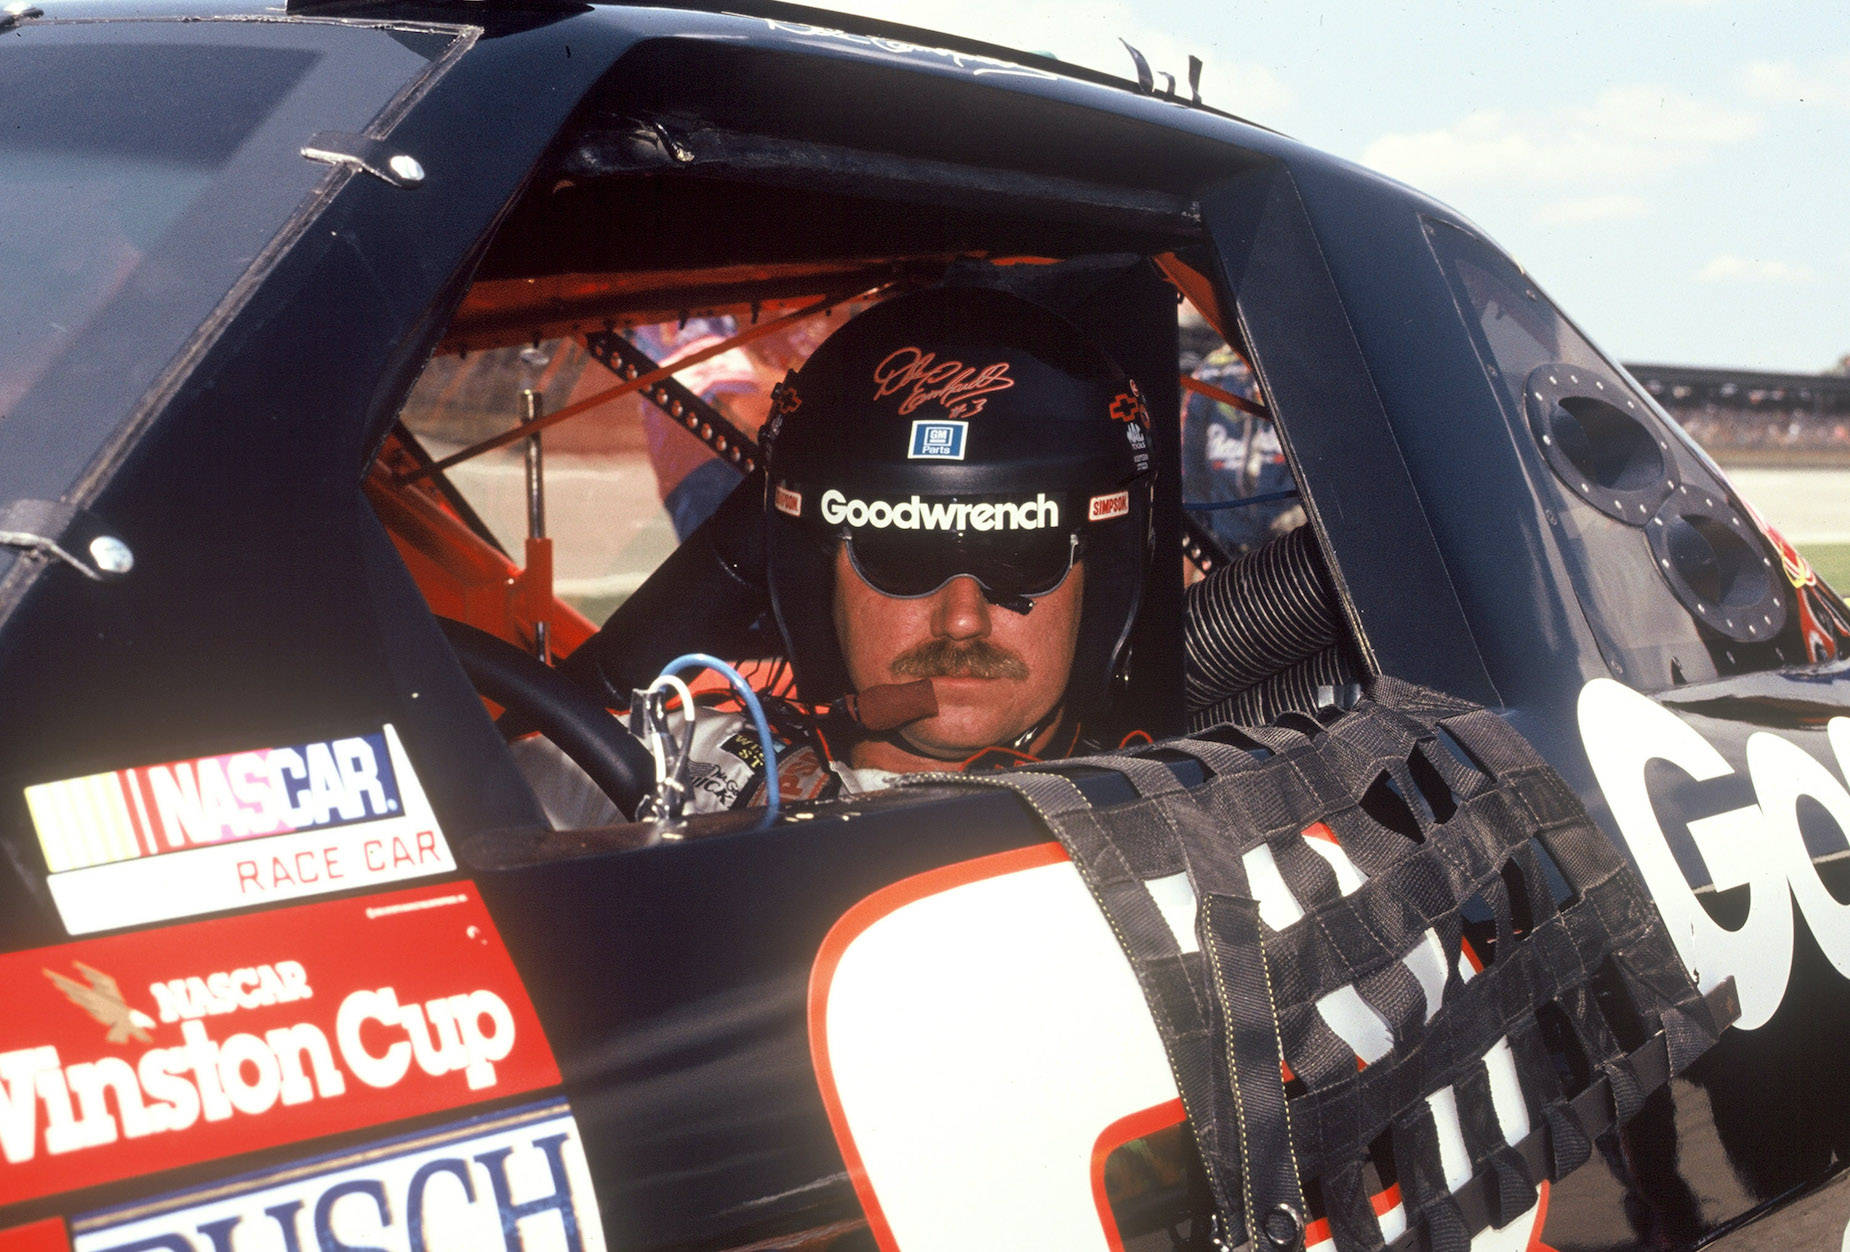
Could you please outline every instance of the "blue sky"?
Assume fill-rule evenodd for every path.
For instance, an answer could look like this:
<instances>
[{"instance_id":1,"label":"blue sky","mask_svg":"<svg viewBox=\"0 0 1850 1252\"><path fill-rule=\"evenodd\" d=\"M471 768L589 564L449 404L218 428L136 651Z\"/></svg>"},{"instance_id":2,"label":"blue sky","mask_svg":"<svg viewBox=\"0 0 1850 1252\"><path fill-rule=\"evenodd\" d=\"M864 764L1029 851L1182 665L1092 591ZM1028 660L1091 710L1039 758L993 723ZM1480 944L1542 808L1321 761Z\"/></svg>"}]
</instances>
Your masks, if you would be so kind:
<instances>
[{"instance_id":1,"label":"blue sky","mask_svg":"<svg viewBox=\"0 0 1850 1252\"><path fill-rule=\"evenodd\" d=\"M1184 76L1189 52L1204 58L1204 100L1406 181L1458 208L1506 247L1603 346L1625 360L1819 371L1850 351L1850 2L1833 0L1609 0L1599 5L1507 0L1335 0L1319 5L1278 0L838 0L832 6L1041 51L1120 74L1131 72L1118 35L1141 47L1156 68Z\"/></svg>"}]
</instances>

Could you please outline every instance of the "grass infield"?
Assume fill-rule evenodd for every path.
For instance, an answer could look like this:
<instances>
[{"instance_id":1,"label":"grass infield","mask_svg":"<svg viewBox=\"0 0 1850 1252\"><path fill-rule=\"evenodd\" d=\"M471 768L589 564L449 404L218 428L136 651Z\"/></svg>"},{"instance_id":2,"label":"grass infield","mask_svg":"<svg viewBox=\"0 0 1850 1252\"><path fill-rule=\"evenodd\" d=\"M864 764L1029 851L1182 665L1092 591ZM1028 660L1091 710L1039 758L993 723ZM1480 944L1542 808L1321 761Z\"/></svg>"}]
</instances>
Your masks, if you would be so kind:
<instances>
[{"instance_id":1,"label":"grass infield","mask_svg":"<svg viewBox=\"0 0 1850 1252\"><path fill-rule=\"evenodd\" d=\"M1842 592L1850 591L1850 543L1812 543L1801 546L1801 552L1813 566L1821 579L1833 588Z\"/></svg>"}]
</instances>

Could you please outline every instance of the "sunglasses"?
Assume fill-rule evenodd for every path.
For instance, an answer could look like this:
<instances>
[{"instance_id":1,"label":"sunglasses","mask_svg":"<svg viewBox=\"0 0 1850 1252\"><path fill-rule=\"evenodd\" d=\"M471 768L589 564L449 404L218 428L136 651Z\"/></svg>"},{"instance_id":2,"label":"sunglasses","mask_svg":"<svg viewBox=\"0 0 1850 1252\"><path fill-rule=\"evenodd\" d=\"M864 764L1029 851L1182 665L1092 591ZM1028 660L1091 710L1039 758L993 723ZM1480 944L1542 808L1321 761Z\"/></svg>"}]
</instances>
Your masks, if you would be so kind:
<instances>
[{"instance_id":1,"label":"sunglasses","mask_svg":"<svg viewBox=\"0 0 1850 1252\"><path fill-rule=\"evenodd\" d=\"M844 528L840 533L855 572L873 589L892 598L918 598L933 594L959 576L973 577L991 602L1025 613L1027 602L1058 589L1082 555L1081 535L1065 530L964 534L955 538L940 533Z\"/></svg>"}]
</instances>

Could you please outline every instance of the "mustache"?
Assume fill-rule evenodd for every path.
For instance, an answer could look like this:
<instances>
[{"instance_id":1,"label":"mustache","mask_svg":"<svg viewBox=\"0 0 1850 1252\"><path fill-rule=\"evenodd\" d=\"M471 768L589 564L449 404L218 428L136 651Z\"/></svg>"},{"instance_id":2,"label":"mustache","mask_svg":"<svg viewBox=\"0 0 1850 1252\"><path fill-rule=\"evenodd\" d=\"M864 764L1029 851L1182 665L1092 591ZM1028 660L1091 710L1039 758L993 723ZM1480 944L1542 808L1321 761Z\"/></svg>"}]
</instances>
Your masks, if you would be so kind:
<instances>
[{"instance_id":1,"label":"mustache","mask_svg":"<svg viewBox=\"0 0 1850 1252\"><path fill-rule=\"evenodd\" d=\"M965 640L930 639L903 653L890 664L890 671L897 676L915 678L969 678L1026 680L1030 674L1025 662L1014 652L982 639Z\"/></svg>"}]
</instances>

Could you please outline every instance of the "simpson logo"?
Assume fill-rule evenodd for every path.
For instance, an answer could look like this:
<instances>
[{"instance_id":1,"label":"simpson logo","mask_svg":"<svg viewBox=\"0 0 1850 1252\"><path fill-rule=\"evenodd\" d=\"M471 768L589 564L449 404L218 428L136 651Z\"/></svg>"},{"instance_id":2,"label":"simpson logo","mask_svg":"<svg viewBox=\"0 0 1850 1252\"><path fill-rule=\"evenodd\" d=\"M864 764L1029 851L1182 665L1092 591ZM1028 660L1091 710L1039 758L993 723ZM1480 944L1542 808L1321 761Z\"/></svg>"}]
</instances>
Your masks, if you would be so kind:
<instances>
[{"instance_id":1,"label":"simpson logo","mask_svg":"<svg viewBox=\"0 0 1850 1252\"><path fill-rule=\"evenodd\" d=\"M879 499L871 502L846 497L840 490L830 489L820 499L821 517L826 524L879 529L962 531L1031 530L1060 526L1059 504L1040 492L1034 500L975 503L965 502L947 503L923 500L916 494L898 504Z\"/></svg>"},{"instance_id":2,"label":"simpson logo","mask_svg":"<svg viewBox=\"0 0 1850 1252\"><path fill-rule=\"evenodd\" d=\"M67 928L75 935L453 870L454 862L414 771L392 726L373 734L134 768L28 787L25 794L51 874L47 883Z\"/></svg>"},{"instance_id":3,"label":"simpson logo","mask_svg":"<svg viewBox=\"0 0 1850 1252\"><path fill-rule=\"evenodd\" d=\"M554 1086L560 1077L518 976L472 886L463 883L318 904L92 940L0 957L0 985L7 989L8 1009L0 1032L0 1205L146 1173L151 1165L177 1167Z\"/></svg>"},{"instance_id":4,"label":"simpson logo","mask_svg":"<svg viewBox=\"0 0 1850 1252\"><path fill-rule=\"evenodd\" d=\"M923 404L934 402L943 407L950 418L965 419L983 410L988 395L1014 387L1006 360L979 367L966 367L962 361L937 361L935 354L910 345L888 355L874 368L875 399L887 398L909 388L897 409L901 416L909 415Z\"/></svg>"},{"instance_id":5,"label":"simpson logo","mask_svg":"<svg viewBox=\"0 0 1850 1252\"><path fill-rule=\"evenodd\" d=\"M779 511L793 517L801 517L802 507L802 496L799 492L779 484L774 490L774 504Z\"/></svg>"},{"instance_id":6,"label":"simpson logo","mask_svg":"<svg viewBox=\"0 0 1850 1252\"><path fill-rule=\"evenodd\" d=\"M968 423L963 421L931 420L920 419L912 423L908 459L929 459L964 460Z\"/></svg>"},{"instance_id":7,"label":"simpson logo","mask_svg":"<svg viewBox=\"0 0 1850 1252\"><path fill-rule=\"evenodd\" d=\"M1092 497L1089 502L1088 520L1094 522L1113 519L1127 515L1129 511L1129 502L1128 491L1121 491L1114 493Z\"/></svg>"},{"instance_id":8,"label":"simpson logo","mask_svg":"<svg viewBox=\"0 0 1850 1252\"><path fill-rule=\"evenodd\" d=\"M297 1249L407 1248L435 1252L544 1252L604 1248L602 1229L579 1133L565 1101L551 1101L362 1147L75 1219L71 1222L74 1252L116 1252L127 1249L168 1252L250 1252L257 1248Z\"/></svg>"}]
</instances>

